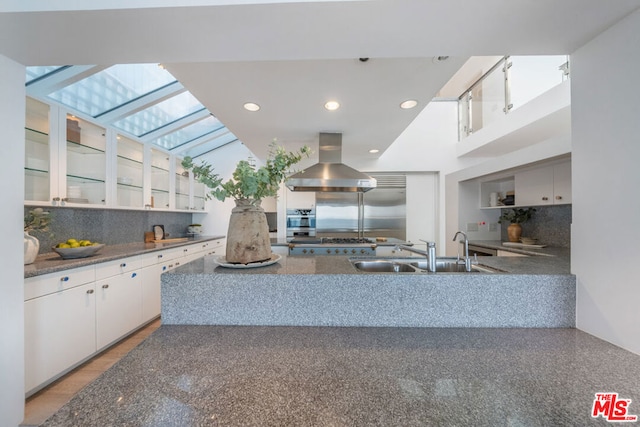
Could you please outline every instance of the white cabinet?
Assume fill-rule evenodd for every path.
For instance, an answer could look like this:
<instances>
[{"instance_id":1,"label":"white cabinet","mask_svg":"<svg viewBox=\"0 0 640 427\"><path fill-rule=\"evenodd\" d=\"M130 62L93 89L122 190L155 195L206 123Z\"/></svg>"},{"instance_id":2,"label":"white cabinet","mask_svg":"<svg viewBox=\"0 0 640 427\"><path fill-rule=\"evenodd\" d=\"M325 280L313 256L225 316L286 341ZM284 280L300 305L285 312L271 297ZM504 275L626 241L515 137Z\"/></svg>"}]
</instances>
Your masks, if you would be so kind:
<instances>
[{"instance_id":1,"label":"white cabinet","mask_svg":"<svg viewBox=\"0 0 640 427\"><path fill-rule=\"evenodd\" d=\"M315 192L297 191L293 191L286 189L286 205L288 209L313 209L316 203Z\"/></svg>"},{"instance_id":2,"label":"white cabinet","mask_svg":"<svg viewBox=\"0 0 640 427\"><path fill-rule=\"evenodd\" d=\"M86 284L59 291L25 301L25 390L29 392L44 383L57 377L90 356L96 351L95 306L95 286L92 282Z\"/></svg>"},{"instance_id":3,"label":"white cabinet","mask_svg":"<svg viewBox=\"0 0 640 427\"><path fill-rule=\"evenodd\" d=\"M28 396L87 359L159 315L161 303L161 274L193 260L209 254L224 253L225 238L200 242L156 252L25 279L25 383Z\"/></svg>"},{"instance_id":4,"label":"white cabinet","mask_svg":"<svg viewBox=\"0 0 640 427\"><path fill-rule=\"evenodd\" d=\"M142 293L140 271L135 271L96 281L96 338L97 350L100 350L124 336L142 324Z\"/></svg>"},{"instance_id":5,"label":"white cabinet","mask_svg":"<svg viewBox=\"0 0 640 427\"><path fill-rule=\"evenodd\" d=\"M522 206L531 206L561 204L567 204L571 203L571 175L570 162L565 162L559 164L523 171L516 174L515 179L516 204Z\"/></svg>"}]
</instances>

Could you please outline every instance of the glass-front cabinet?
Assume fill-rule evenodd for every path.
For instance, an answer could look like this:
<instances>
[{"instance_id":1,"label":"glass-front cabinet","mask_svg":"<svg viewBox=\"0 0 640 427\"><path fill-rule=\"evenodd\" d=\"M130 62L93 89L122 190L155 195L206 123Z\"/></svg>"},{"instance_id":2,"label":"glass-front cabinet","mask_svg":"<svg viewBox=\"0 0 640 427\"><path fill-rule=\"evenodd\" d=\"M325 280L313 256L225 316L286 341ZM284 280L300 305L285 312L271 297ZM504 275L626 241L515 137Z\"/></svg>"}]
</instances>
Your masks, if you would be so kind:
<instances>
[{"instance_id":1,"label":"glass-front cabinet","mask_svg":"<svg viewBox=\"0 0 640 427\"><path fill-rule=\"evenodd\" d=\"M106 129L67 114L66 121L66 176L59 182L60 194L65 194L61 201L69 203L86 203L98 205L104 205L106 201L106 168L107 164L106 151Z\"/></svg>"},{"instance_id":2,"label":"glass-front cabinet","mask_svg":"<svg viewBox=\"0 0 640 427\"><path fill-rule=\"evenodd\" d=\"M169 209L170 205L170 166L169 155L159 150L151 149L151 208Z\"/></svg>"},{"instance_id":3,"label":"glass-front cabinet","mask_svg":"<svg viewBox=\"0 0 640 427\"><path fill-rule=\"evenodd\" d=\"M182 159L176 158L175 161L175 208L182 210L189 210L190 208L189 198L190 194L190 189L189 172L183 168L181 163Z\"/></svg>"},{"instance_id":4,"label":"glass-front cabinet","mask_svg":"<svg viewBox=\"0 0 640 427\"><path fill-rule=\"evenodd\" d=\"M117 139L117 158L116 167L117 171L116 184L116 198L118 207L127 207L138 208L144 205L143 177L144 175L144 148L143 144L132 140L118 134Z\"/></svg>"},{"instance_id":5,"label":"glass-front cabinet","mask_svg":"<svg viewBox=\"0 0 640 427\"><path fill-rule=\"evenodd\" d=\"M25 151L25 200L47 202L50 200L50 139L49 115L50 109L48 105L27 97L26 104Z\"/></svg>"},{"instance_id":6,"label":"glass-front cabinet","mask_svg":"<svg viewBox=\"0 0 640 427\"><path fill-rule=\"evenodd\" d=\"M88 119L70 115L63 106L48 104L27 96L26 105L25 138L25 205L107 207L133 209L189 210L204 210L205 186L194 182L193 178L181 165L182 159L161 149L152 148L131 136L97 125Z\"/></svg>"}]
</instances>

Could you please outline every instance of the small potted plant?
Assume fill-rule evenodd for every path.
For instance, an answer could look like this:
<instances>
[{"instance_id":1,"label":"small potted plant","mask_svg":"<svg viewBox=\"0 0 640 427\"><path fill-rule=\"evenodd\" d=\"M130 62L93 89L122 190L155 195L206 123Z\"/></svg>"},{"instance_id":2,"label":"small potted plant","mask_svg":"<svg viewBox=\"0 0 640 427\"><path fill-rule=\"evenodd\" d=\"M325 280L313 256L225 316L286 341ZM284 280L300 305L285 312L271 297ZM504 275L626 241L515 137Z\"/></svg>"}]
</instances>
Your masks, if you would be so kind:
<instances>
[{"instance_id":1,"label":"small potted plant","mask_svg":"<svg viewBox=\"0 0 640 427\"><path fill-rule=\"evenodd\" d=\"M223 201L228 198L234 198L236 205L232 212L228 229L225 261L230 264L245 264L262 262L271 259L271 250L268 226L265 213L260 205L263 198L277 196L279 186L284 180L289 172L290 167L301 160L303 155L307 156L312 152L306 145L296 152L286 152L284 148L276 144L275 139L270 146L269 155L265 165L257 168L251 160L242 160L238 162L231 179L224 182L220 176L213 172L213 167L205 162L195 165L191 157L186 157L181 164L184 168L193 172L196 180L206 185L210 190L206 197Z\"/></svg>"},{"instance_id":2,"label":"small potted plant","mask_svg":"<svg viewBox=\"0 0 640 427\"><path fill-rule=\"evenodd\" d=\"M509 222L510 224L507 229L509 241L512 242L519 242L522 232L521 224L531 219L532 215L537 209L529 207L531 208L515 208L503 211L499 219L498 223Z\"/></svg>"},{"instance_id":3,"label":"small potted plant","mask_svg":"<svg viewBox=\"0 0 640 427\"><path fill-rule=\"evenodd\" d=\"M24 219L24 265L34 263L39 251L39 240L35 237L30 235L29 232L34 231L48 231L51 219L48 212L43 210L42 208L34 208L28 212Z\"/></svg>"}]
</instances>

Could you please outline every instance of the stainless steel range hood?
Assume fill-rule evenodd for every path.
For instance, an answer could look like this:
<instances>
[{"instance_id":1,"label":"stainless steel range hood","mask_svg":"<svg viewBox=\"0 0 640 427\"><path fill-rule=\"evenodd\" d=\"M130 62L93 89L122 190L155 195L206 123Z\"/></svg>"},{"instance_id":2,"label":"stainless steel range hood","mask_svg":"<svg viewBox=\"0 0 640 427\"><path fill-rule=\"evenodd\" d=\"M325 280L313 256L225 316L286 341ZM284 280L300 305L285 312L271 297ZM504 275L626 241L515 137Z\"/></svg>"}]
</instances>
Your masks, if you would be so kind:
<instances>
[{"instance_id":1,"label":"stainless steel range hood","mask_svg":"<svg viewBox=\"0 0 640 427\"><path fill-rule=\"evenodd\" d=\"M291 176L286 180L285 185L292 191L335 192L365 192L374 189L377 183L375 179L342 163L342 133L319 133L319 163Z\"/></svg>"}]
</instances>

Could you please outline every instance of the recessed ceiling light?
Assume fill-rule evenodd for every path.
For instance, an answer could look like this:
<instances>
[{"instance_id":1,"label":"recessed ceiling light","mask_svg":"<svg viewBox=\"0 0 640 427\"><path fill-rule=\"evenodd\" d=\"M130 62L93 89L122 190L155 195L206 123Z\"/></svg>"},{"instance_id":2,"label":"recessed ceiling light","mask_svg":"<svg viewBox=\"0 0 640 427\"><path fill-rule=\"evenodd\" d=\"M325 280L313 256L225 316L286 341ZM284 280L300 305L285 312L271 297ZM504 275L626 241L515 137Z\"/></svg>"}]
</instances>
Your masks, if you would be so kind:
<instances>
[{"instance_id":1,"label":"recessed ceiling light","mask_svg":"<svg viewBox=\"0 0 640 427\"><path fill-rule=\"evenodd\" d=\"M243 105L243 106L246 110L254 112L260 110L260 106L257 104L252 102L248 102Z\"/></svg>"},{"instance_id":2,"label":"recessed ceiling light","mask_svg":"<svg viewBox=\"0 0 640 427\"><path fill-rule=\"evenodd\" d=\"M379 152L379 149L371 149L370 148L369 153L374 154Z\"/></svg>"},{"instance_id":3,"label":"recessed ceiling light","mask_svg":"<svg viewBox=\"0 0 640 427\"><path fill-rule=\"evenodd\" d=\"M340 104L336 101L329 101L325 103L324 106L327 110L332 111L337 110L340 106Z\"/></svg>"},{"instance_id":4,"label":"recessed ceiling light","mask_svg":"<svg viewBox=\"0 0 640 427\"><path fill-rule=\"evenodd\" d=\"M410 109L415 107L418 103L416 100L411 99L409 100L404 101L400 104L400 108L405 109Z\"/></svg>"}]
</instances>

